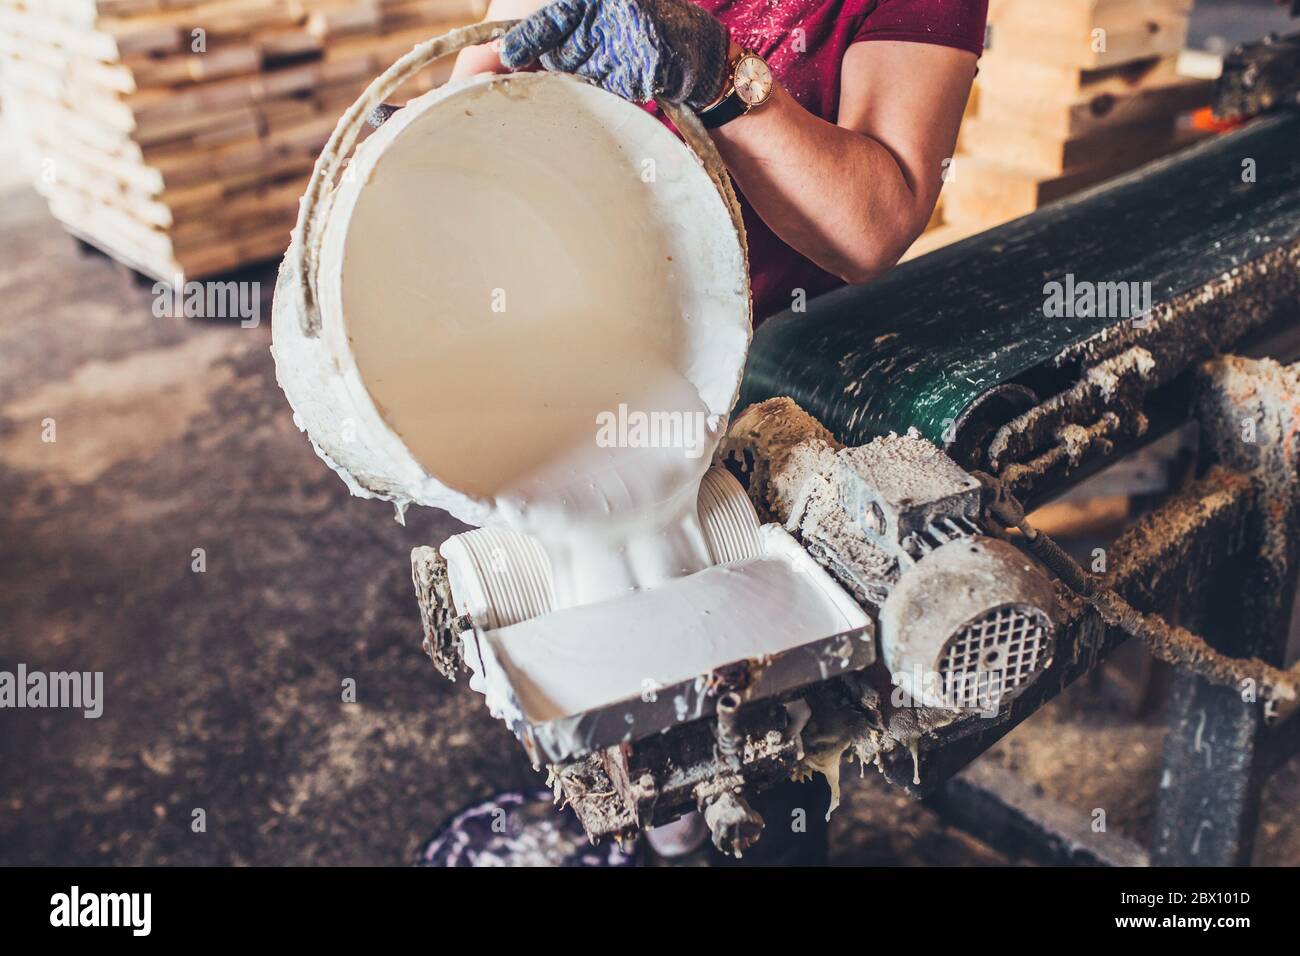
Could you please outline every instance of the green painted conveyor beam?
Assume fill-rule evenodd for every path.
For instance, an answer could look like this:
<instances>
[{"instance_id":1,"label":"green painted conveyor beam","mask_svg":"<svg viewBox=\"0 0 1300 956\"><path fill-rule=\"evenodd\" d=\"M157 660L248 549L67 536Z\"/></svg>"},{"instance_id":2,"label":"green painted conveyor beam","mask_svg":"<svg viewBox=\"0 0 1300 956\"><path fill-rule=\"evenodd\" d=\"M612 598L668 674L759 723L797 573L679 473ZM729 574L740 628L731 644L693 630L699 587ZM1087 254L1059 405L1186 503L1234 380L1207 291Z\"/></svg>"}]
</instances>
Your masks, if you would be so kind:
<instances>
[{"instance_id":1,"label":"green painted conveyor beam","mask_svg":"<svg viewBox=\"0 0 1300 956\"><path fill-rule=\"evenodd\" d=\"M778 395L789 395L849 445L912 426L939 443L949 425L989 391L1049 363L1059 352L1125 320L1093 317L1046 318L1044 285L1072 273L1078 282L1149 282L1153 303L1167 302L1267 253L1300 242L1300 115L1266 118L1041 211L905 264L877 283L841 289L818 298L802 313L785 312L769 320L755 333L738 407Z\"/></svg>"}]
</instances>

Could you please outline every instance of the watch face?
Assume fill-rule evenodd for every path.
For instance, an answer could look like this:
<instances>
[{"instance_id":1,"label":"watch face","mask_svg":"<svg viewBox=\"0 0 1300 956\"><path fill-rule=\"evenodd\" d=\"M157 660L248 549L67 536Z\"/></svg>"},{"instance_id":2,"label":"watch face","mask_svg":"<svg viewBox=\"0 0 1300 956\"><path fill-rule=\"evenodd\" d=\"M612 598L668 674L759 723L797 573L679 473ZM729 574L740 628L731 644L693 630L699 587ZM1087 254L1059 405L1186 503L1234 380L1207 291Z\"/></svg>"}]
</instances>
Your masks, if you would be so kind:
<instances>
[{"instance_id":1,"label":"watch face","mask_svg":"<svg viewBox=\"0 0 1300 956\"><path fill-rule=\"evenodd\" d=\"M736 65L733 82L736 94L749 108L762 104L772 92L773 80L770 69L762 58L753 54L747 54L740 59Z\"/></svg>"}]
</instances>

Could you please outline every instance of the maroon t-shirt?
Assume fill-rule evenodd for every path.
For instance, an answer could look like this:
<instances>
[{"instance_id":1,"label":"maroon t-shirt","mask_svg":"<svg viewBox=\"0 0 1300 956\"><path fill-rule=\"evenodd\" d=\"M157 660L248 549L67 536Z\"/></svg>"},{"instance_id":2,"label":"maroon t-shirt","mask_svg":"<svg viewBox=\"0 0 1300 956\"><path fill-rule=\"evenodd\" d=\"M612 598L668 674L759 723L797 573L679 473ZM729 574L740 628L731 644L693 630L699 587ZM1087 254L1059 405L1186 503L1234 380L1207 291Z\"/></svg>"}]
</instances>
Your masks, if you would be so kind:
<instances>
[{"instance_id":1,"label":"maroon t-shirt","mask_svg":"<svg viewBox=\"0 0 1300 956\"><path fill-rule=\"evenodd\" d=\"M837 121L842 61L849 46L860 41L891 40L945 45L981 54L983 46L988 0L694 0L725 24L737 44L764 57L778 81L806 110L832 123ZM748 238L755 322L791 306L796 289L803 289L808 298L844 284L840 278L824 271L777 238L742 196L741 201Z\"/></svg>"}]
</instances>

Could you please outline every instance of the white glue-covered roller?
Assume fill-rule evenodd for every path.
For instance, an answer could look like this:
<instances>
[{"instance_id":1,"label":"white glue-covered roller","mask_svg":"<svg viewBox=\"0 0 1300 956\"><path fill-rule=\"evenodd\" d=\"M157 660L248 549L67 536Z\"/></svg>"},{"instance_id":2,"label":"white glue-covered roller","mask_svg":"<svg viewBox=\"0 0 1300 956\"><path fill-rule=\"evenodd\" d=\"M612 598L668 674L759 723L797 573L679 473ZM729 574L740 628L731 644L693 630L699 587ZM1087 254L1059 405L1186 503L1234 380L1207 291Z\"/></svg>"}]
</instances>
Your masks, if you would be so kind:
<instances>
[{"instance_id":1,"label":"white glue-covered roller","mask_svg":"<svg viewBox=\"0 0 1300 956\"><path fill-rule=\"evenodd\" d=\"M483 630L495 630L538 617L552 610L552 574L547 554L534 538L502 528L482 528L452 536L439 549L446 562L457 612L468 615ZM712 566L758 558L764 551L757 514L744 488L723 466L711 467L700 486L697 508Z\"/></svg>"},{"instance_id":2,"label":"white glue-covered roller","mask_svg":"<svg viewBox=\"0 0 1300 956\"><path fill-rule=\"evenodd\" d=\"M688 574L715 563L696 511L697 494L736 397L750 333L747 263L735 200L711 144L692 115L669 111L695 152L647 112L572 76L544 73L473 77L416 98L358 148L344 176L339 174L369 109L427 61L490 35L489 23L420 45L373 84L342 120L315 170L276 290L273 347L280 383L318 452L358 495L443 508L469 524L507 529L532 537L550 562L553 607L575 606Z\"/></svg>"},{"instance_id":3,"label":"white glue-covered roller","mask_svg":"<svg viewBox=\"0 0 1300 956\"><path fill-rule=\"evenodd\" d=\"M709 469L701 483L697 505L697 509L709 550L712 564L716 565L746 560L758 556L763 550L757 513L745 489L725 467L719 466Z\"/></svg>"}]
</instances>

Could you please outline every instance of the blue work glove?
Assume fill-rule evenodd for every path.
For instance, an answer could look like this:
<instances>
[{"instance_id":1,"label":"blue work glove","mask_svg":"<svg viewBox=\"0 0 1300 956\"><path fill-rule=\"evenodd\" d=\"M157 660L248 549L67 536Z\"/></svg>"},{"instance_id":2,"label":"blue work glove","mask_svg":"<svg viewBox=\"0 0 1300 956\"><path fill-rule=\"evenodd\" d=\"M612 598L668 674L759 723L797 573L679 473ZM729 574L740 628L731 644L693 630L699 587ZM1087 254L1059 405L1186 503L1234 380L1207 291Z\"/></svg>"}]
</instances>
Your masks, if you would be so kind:
<instances>
[{"instance_id":1,"label":"blue work glove","mask_svg":"<svg viewBox=\"0 0 1300 956\"><path fill-rule=\"evenodd\" d=\"M540 60L545 69L572 73L592 79L603 88L638 104L658 97L699 110L713 102L723 90L728 71L729 38L726 29L715 17L685 0L555 0L515 25L500 40L500 60L507 68L518 69Z\"/></svg>"}]
</instances>

